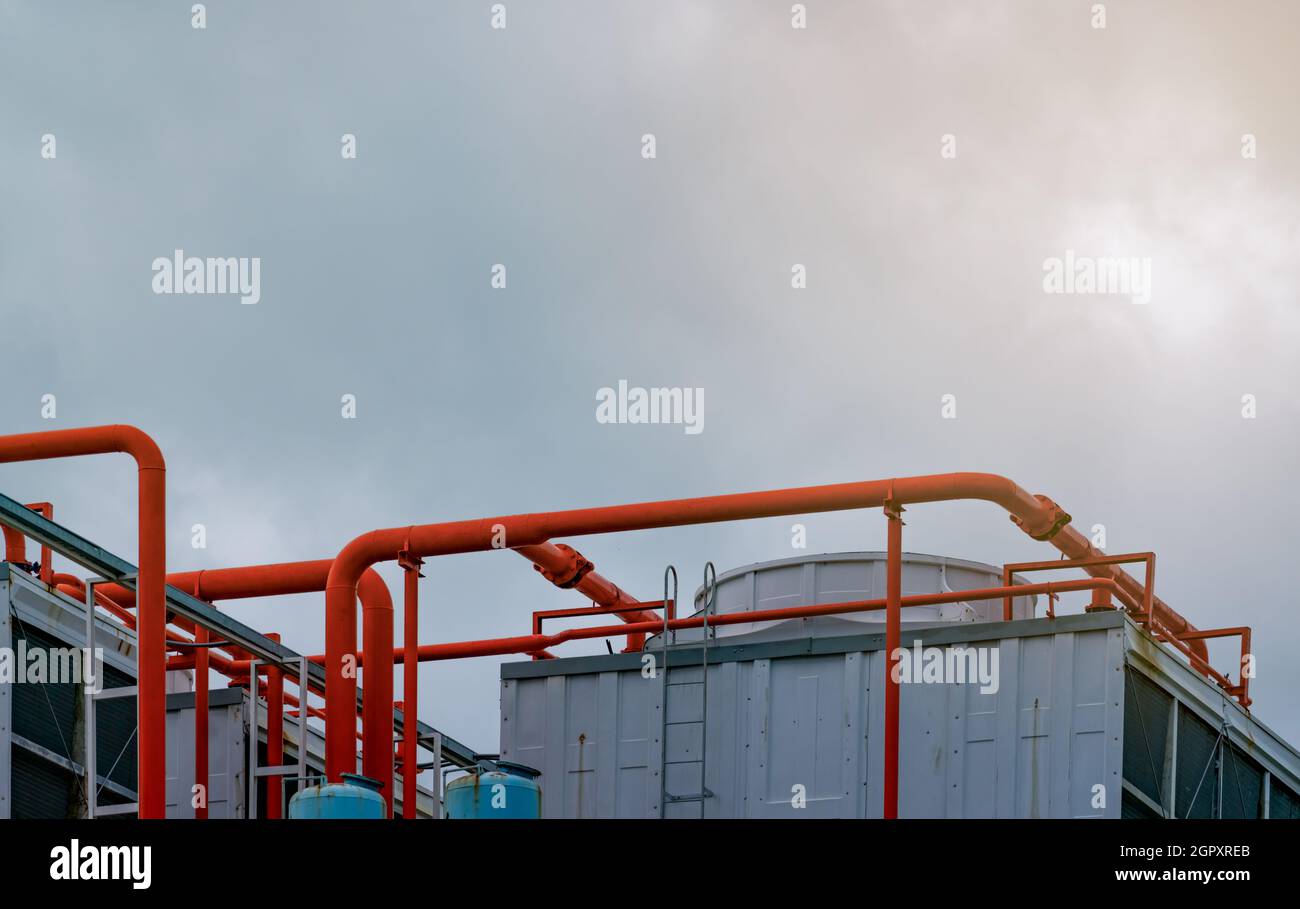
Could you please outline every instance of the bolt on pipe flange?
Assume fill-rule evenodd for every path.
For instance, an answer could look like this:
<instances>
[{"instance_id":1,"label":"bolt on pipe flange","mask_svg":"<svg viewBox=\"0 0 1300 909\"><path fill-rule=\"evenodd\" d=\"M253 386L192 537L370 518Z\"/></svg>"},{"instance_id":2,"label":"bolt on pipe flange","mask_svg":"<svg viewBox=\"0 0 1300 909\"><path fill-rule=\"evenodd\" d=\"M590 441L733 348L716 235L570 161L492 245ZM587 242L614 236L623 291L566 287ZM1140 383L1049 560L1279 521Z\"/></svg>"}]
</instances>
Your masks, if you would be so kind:
<instances>
[{"instance_id":1,"label":"bolt on pipe flange","mask_svg":"<svg viewBox=\"0 0 1300 909\"><path fill-rule=\"evenodd\" d=\"M1066 512L1052 500L1046 496L1037 494L1033 496L1051 513L1051 522L1046 530L1040 533L1034 533L1025 526L1025 521L1017 515L1013 514L1009 516L1011 521L1023 530L1033 539L1037 541L1048 541L1055 537L1063 528L1071 522L1072 516Z\"/></svg>"},{"instance_id":2,"label":"bolt on pipe flange","mask_svg":"<svg viewBox=\"0 0 1300 909\"><path fill-rule=\"evenodd\" d=\"M534 563L534 569L541 573L545 578L559 588L568 589L575 587L585 575L595 569L594 563L584 557L570 546L563 544L556 544L556 548L562 551L566 558L567 562L562 571L553 571L538 564Z\"/></svg>"}]
</instances>

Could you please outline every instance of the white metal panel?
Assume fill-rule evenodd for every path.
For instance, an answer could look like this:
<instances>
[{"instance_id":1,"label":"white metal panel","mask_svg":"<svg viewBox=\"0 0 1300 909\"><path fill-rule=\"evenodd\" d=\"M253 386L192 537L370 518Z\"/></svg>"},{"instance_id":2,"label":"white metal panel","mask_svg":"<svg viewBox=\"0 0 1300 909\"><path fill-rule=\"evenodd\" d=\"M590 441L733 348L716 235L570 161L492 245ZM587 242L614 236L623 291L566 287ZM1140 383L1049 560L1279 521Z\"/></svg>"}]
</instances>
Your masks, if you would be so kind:
<instances>
[{"instance_id":1,"label":"white metal panel","mask_svg":"<svg viewBox=\"0 0 1300 909\"><path fill-rule=\"evenodd\" d=\"M210 705L208 711L208 817L212 819L241 818L245 816L245 701L242 697L237 703ZM166 817L194 819L192 792L195 781L195 708L191 706L167 710L167 794Z\"/></svg>"},{"instance_id":2,"label":"white metal panel","mask_svg":"<svg viewBox=\"0 0 1300 909\"><path fill-rule=\"evenodd\" d=\"M906 684L902 687L900 814L909 817L1119 817L1124 637L1115 619L1077 622L1040 620L1023 636L980 639L980 635L1015 627L996 624L926 630L925 645L945 646L947 639L998 650L999 690L981 693L979 684ZM819 651L762 656L763 645L717 657L710 665L706 783L713 794L703 814L713 817L860 817L881 815L884 674L886 662L878 644L840 651L823 640ZM534 663L532 671L557 674L503 679L502 756L542 770L543 814L549 817L658 817L659 680L642 678L639 665L623 660L618 671L577 672L580 659ZM677 795L697 792L699 786L700 712L698 651L685 650L670 677L668 757L668 789ZM668 816L698 816L698 807L670 803ZM1097 785L1106 786L1104 807L1092 807Z\"/></svg>"}]
</instances>

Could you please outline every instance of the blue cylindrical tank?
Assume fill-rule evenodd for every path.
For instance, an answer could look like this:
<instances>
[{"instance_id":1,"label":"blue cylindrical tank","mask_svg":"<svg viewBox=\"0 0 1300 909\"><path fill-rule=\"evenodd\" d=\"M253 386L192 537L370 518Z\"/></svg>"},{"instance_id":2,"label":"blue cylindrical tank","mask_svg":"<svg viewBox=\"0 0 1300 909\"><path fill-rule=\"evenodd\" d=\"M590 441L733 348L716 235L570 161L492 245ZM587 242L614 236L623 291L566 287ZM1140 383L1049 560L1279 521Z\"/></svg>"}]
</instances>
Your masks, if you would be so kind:
<instances>
[{"instance_id":1,"label":"blue cylindrical tank","mask_svg":"<svg viewBox=\"0 0 1300 909\"><path fill-rule=\"evenodd\" d=\"M448 783L444 801L446 817L450 819L536 819L541 817L541 787L536 781L541 773L533 768L507 761L493 760L480 760L473 772Z\"/></svg>"},{"instance_id":2,"label":"blue cylindrical tank","mask_svg":"<svg viewBox=\"0 0 1300 909\"><path fill-rule=\"evenodd\" d=\"M382 784L378 781L358 774L345 774L341 775L344 782L312 786L300 791L291 798L289 805L289 819L385 819L387 815L387 804L381 793Z\"/></svg>"}]
</instances>

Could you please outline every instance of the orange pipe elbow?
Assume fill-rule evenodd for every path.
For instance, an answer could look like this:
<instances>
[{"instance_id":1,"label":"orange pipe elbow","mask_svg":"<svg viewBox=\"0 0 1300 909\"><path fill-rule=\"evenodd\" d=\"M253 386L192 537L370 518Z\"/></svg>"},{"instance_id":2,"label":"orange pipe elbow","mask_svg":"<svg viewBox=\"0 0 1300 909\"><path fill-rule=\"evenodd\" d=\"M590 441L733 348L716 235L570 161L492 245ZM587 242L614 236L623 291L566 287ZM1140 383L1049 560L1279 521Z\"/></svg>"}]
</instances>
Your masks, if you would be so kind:
<instances>
[{"instance_id":1,"label":"orange pipe elbow","mask_svg":"<svg viewBox=\"0 0 1300 909\"><path fill-rule=\"evenodd\" d=\"M535 568L549 581L559 587L574 589L602 607L636 607L641 603L595 571L594 566L572 547L545 542L541 544L518 547L515 551L534 563ZM629 623L653 621L657 618L652 612L642 611L619 613L619 619ZM628 651L639 651L644 643L644 634L633 633L628 636Z\"/></svg>"},{"instance_id":2,"label":"orange pipe elbow","mask_svg":"<svg viewBox=\"0 0 1300 909\"><path fill-rule=\"evenodd\" d=\"M165 689L166 657L165 634L165 460L156 442L141 430L127 425L104 426L0 436L0 463L126 452L134 458L138 468L139 608L137 666L139 732L138 737L138 816L142 818L163 818L166 806L166 724Z\"/></svg>"}]
</instances>

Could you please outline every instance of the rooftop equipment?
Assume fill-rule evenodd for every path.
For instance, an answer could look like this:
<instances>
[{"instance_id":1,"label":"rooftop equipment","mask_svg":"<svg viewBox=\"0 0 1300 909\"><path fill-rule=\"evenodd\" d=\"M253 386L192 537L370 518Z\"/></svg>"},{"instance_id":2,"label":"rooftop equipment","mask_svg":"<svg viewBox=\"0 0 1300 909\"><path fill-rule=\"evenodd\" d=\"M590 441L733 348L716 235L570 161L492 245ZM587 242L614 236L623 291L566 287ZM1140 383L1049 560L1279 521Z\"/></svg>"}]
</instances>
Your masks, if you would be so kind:
<instances>
[{"instance_id":1,"label":"rooftop equipment","mask_svg":"<svg viewBox=\"0 0 1300 909\"><path fill-rule=\"evenodd\" d=\"M450 781L445 789L445 808L448 819L535 819L541 817L541 789L536 779L541 775L538 770L511 761L484 758L466 775Z\"/></svg>"},{"instance_id":2,"label":"rooftop equipment","mask_svg":"<svg viewBox=\"0 0 1300 909\"><path fill-rule=\"evenodd\" d=\"M162 817L166 799L166 682L168 669L209 667L246 682L255 696L266 690L269 704L287 704L325 720L326 774L334 783L356 768L357 665L380 669L363 693L362 763L367 774L388 784L393 780L395 736L390 666L399 663L519 652L548 663L555 656L548 650L568 640L619 635L618 625L542 634L540 622L572 611L536 613L532 635L421 646L411 630L401 651L393 651L391 597L365 605L365 653L356 649L356 601L375 563L395 560L407 573L405 606L408 617L416 612L416 581L424 558L508 548L530 560L549 582L581 593L594 604L583 613L615 616L628 640L624 654L641 652L647 635L659 634L663 659L672 665L672 649L698 632L703 668L714 642L750 632L736 627L796 619L811 628L842 631L881 611L886 665L882 683L882 816L897 817L899 793L901 643L904 610L932 608L922 619L995 625L996 610L981 604L1002 599L1004 622L1016 619L1016 599L1046 593L1051 617L1053 595L1070 590L1091 590L1090 614L1111 613L1117 605L1151 642L1172 648L1193 671L1248 708L1248 675L1231 680L1210 665L1205 641L1215 637L1240 636L1244 655L1249 651L1249 628L1199 630L1154 594L1154 557L1150 552L1108 557L1071 526L1071 516L1045 495L1032 495L1002 476L978 473L930 475L388 528L360 534L340 550L324 573L326 653L310 658L306 679L280 644L255 633L222 636L233 624L202 600L205 572L195 580L194 594L165 585L164 458L152 438L131 426L107 426L0 437L0 462L125 451L138 461L140 480L140 569L114 558L36 513L0 496L0 523L97 573L90 579L51 576L44 553L41 582L61 590L84 590L89 609L101 609L137 634L139 816ZM592 562L555 538L842 510L882 508L887 528L882 597L826 602L830 587L799 603L735 611L677 617L675 595L643 602L595 572ZM1006 509L1012 522L1035 540L1051 543L1064 557L1061 561L1005 566L1000 586L904 595L902 535L904 506L963 499L985 500ZM1088 579L1011 585L1013 572L1080 568ZM401 761L408 782L417 770L412 742L404 737ZM283 583L291 565L234 570L267 572L272 585ZM301 704L279 690L283 679L297 676ZM415 706L415 674L408 665L404 703ZM1146 578L1140 583L1120 565L1145 562ZM324 710L308 703L314 693L324 693ZM727 599L739 582L727 575ZM325 562L304 564L320 575ZM961 566L941 559L938 570ZM13 550L12 534L6 534L6 552ZM138 589L137 613L128 611ZM286 768L261 768L276 776Z\"/></svg>"},{"instance_id":3,"label":"rooftop equipment","mask_svg":"<svg viewBox=\"0 0 1300 909\"><path fill-rule=\"evenodd\" d=\"M289 818L294 819L384 819L389 816L387 803L381 792L382 785L379 781L357 774L343 774L343 782L312 785L294 795L289 802Z\"/></svg>"},{"instance_id":4,"label":"rooftop equipment","mask_svg":"<svg viewBox=\"0 0 1300 909\"><path fill-rule=\"evenodd\" d=\"M545 818L877 818L885 815L886 769L881 759L888 661L882 615L882 553L842 553L762 563L728 572L696 593L696 614L669 621L670 631L650 637L644 654L613 654L513 662L501 665L501 756L540 768ZM1011 572L1016 586L979 589L1006 569L938 556L902 553L903 652L908 669L900 685L899 815L906 817L1161 817L1300 818L1300 755L1224 690L1133 616L1110 606L1035 618L1034 594L1109 589L1103 581L1065 582L1047 591ZM1012 593L1014 621L1002 622L1003 592ZM927 676L931 655L946 662L933 678Z\"/></svg>"}]
</instances>

